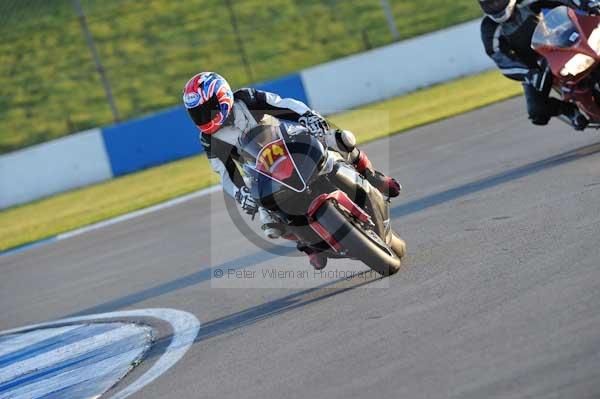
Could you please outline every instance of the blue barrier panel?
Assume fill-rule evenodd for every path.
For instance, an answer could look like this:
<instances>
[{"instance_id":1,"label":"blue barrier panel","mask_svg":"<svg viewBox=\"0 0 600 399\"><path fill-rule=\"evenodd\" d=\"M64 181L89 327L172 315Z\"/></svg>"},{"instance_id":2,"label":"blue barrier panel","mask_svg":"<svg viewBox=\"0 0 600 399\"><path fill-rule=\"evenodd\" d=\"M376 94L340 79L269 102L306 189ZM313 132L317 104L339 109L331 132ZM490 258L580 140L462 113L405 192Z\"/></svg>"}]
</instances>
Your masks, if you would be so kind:
<instances>
[{"instance_id":1,"label":"blue barrier panel","mask_svg":"<svg viewBox=\"0 0 600 399\"><path fill-rule=\"evenodd\" d=\"M183 107L176 108L146 117L114 125L103 129L102 134L114 177L201 153L202 149L198 136L198 131L191 121ZM293 74L271 81L253 85L255 88L276 93L283 97L291 97L306 103L307 99L302 80L299 74Z\"/></svg>"},{"instance_id":2,"label":"blue barrier panel","mask_svg":"<svg viewBox=\"0 0 600 399\"><path fill-rule=\"evenodd\" d=\"M275 80L252 85L254 88L275 93L284 98L293 98L308 104L308 99L301 76L298 74L291 74L293 75L288 75Z\"/></svg>"},{"instance_id":3,"label":"blue barrier panel","mask_svg":"<svg viewBox=\"0 0 600 399\"><path fill-rule=\"evenodd\" d=\"M182 106L143 118L130 121L104 128L102 132L106 149L114 176L119 176L186 157L196 155L202 152L202 147L199 140L198 131L191 121L185 110Z\"/></svg>"}]
</instances>

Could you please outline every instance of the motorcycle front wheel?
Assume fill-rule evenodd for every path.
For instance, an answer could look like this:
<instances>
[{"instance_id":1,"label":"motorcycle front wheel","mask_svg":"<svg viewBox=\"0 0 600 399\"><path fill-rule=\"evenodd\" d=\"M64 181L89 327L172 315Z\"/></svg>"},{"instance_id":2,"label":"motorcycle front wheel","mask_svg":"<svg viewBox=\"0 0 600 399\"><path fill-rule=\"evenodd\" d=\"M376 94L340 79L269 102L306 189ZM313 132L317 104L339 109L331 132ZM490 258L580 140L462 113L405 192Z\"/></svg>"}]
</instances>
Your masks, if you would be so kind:
<instances>
[{"instance_id":1,"label":"motorcycle front wheel","mask_svg":"<svg viewBox=\"0 0 600 399\"><path fill-rule=\"evenodd\" d=\"M315 215L315 220L328 231L343 249L347 251L348 257L360 260L376 272L383 276L388 276L394 274L400 269L401 263L401 258L405 255L406 247L405 242L393 233L390 245L389 245L371 229L366 228L352 218L337 208L333 202L330 200L324 203Z\"/></svg>"}]
</instances>

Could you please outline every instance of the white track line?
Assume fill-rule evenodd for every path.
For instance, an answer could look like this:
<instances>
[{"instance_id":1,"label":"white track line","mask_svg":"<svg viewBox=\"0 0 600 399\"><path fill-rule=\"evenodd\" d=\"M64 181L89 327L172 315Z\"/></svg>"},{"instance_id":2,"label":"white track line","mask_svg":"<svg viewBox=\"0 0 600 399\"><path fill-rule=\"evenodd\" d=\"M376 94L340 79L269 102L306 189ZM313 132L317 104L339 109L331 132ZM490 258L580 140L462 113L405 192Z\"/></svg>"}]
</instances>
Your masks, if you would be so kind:
<instances>
[{"instance_id":1,"label":"white track line","mask_svg":"<svg viewBox=\"0 0 600 399\"><path fill-rule=\"evenodd\" d=\"M140 335L140 329L136 326L125 325L101 334L88 337L67 345L60 346L54 349L18 362L9 364L5 367L0 369L0 382L10 381L33 370L42 369L69 359L74 358L104 347L121 339L125 339L134 336Z\"/></svg>"},{"instance_id":2,"label":"white track line","mask_svg":"<svg viewBox=\"0 0 600 399\"><path fill-rule=\"evenodd\" d=\"M26 347L33 346L42 341L61 335L80 327L76 325L74 326L68 326L59 328L40 330L35 333L28 334L27 336L17 335L12 337L8 336L5 340L0 340L0 357L10 353L16 352Z\"/></svg>"},{"instance_id":3,"label":"white track line","mask_svg":"<svg viewBox=\"0 0 600 399\"><path fill-rule=\"evenodd\" d=\"M159 309L145 309L126 311L122 311L68 318L0 332L0 336L28 331L40 328L56 327L86 321L109 319L119 319L137 317L149 317L163 320L172 325L172 339L162 356L139 378L121 391L111 397L111 399L123 399L138 391L153 381L177 363L185 354L194 342L200 327L200 323L196 317L190 313L173 309L157 308Z\"/></svg>"},{"instance_id":4,"label":"white track line","mask_svg":"<svg viewBox=\"0 0 600 399\"><path fill-rule=\"evenodd\" d=\"M14 388L6 392L7 398L25 398L29 399L48 398L53 393L60 398L60 394L56 393L62 389L68 389L81 384L90 383L90 380L99 379L107 380L111 383L118 381L133 368L130 362L140 356L140 349L139 347L93 364L78 368L47 378L20 387ZM100 386L103 395L110 387ZM89 384L85 389L89 391Z\"/></svg>"}]
</instances>

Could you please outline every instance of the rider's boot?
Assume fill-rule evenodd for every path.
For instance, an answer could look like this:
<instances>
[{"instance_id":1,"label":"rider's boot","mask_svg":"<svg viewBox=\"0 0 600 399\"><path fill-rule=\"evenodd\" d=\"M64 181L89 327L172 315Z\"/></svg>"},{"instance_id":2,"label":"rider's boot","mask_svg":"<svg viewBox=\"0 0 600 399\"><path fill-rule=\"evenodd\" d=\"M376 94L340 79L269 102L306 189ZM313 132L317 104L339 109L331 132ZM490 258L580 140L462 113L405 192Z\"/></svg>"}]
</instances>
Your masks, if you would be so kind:
<instances>
[{"instance_id":1,"label":"rider's boot","mask_svg":"<svg viewBox=\"0 0 600 399\"><path fill-rule=\"evenodd\" d=\"M396 197L399 195L402 188L399 182L393 178L375 170L372 165L365 152L355 149L359 153L355 158L354 165L358 172L364 176L369 182L372 185L380 191L384 195L391 198Z\"/></svg>"},{"instance_id":2,"label":"rider's boot","mask_svg":"<svg viewBox=\"0 0 600 399\"><path fill-rule=\"evenodd\" d=\"M568 117L571 123L575 130L579 131L583 131L589 124L589 120L583 115L579 109L575 104L569 103L564 103L561 110L564 115Z\"/></svg>"},{"instance_id":3,"label":"rider's boot","mask_svg":"<svg viewBox=\"0 0 600 399\"><path fill-rule=\"evenodd\" d=\"M589 125L589 121L581 112L577 107L574 107L574 111L569 115L568 115L574 128L578 131L582 131Z\"/></svg>"},{"instance_id":4,"label":"rider's boot","mask_svg":"<svg viewBox=\"0 0 600 399\"><path fill-rule=\"evenodd\" d=\"M376 188L387 197L394 197L398 196L401 190L401 185L393 178L375 170L365 152L358 149L356 145L356 136L350 131L337 129L334 136L338 148L340 148L348 154L348 159L354 166L358 172L362 175Z\"/></svg>"},{"instance_id":5,"label":"rider's boot","mask_svg":"<svg viewBox=\"0 0 600 399\"><path fill-rule=\"evenodd\" d=\"M327 264L327 257L324 255L320 253L314 252L315 253L308 254L309 259L309 263L313 266L315 270L321 270L325 268Z\"/></svg>"},{"instance_id":6,"label":"rider's boot","mask_svg":"<svg viewBox=\"0 0 600 399\"><path fill-rule=\"evenodd\" d=\"M309 258L309 263L313 266L315 270L321 270L325 268L327 264L327 260L328 260L327 256L320 252L318 252L299 243L297 245L297 249L302 252L306 253Z\"/></svg>"}]
</instances>

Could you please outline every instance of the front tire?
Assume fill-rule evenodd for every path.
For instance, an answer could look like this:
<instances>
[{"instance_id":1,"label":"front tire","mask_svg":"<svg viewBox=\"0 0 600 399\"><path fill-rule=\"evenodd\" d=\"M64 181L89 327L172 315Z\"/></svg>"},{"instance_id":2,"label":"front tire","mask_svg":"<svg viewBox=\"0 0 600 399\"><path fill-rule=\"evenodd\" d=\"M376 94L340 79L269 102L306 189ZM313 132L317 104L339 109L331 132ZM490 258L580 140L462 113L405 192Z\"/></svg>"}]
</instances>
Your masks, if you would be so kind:
<instances>
[{"instance_id":1,"label":"front tire","mask_svg":"<svg viewBox=\"0 0 600 399\"><path fill-rule=\"evenodd\" d=\"M367 231L358 224L347 217L330 201L326 201L317 212L315 216L316 221L324 227L344 249L348 251L349 257L360 260L376 272L383 276L389 276L396 273L400 268L401 264L400 253L404 254L405 248L404 241L394 235L397 239L392 238L392 242L390 246L386 245L381 238Z\"/></svg>"},{"instance_id":2,"label":"front tire","mask_svg":"<svg viewBox=\"0 0 600 399\"><path fill-rule=\"evenodd\" d=\"M392 231L391 233L392 237L391 239L390 246L392 249L400 259L403 259L406 254L407 250L407 247L405 241L399 237L396 233Z\"/></svg>"}]
</instances>

